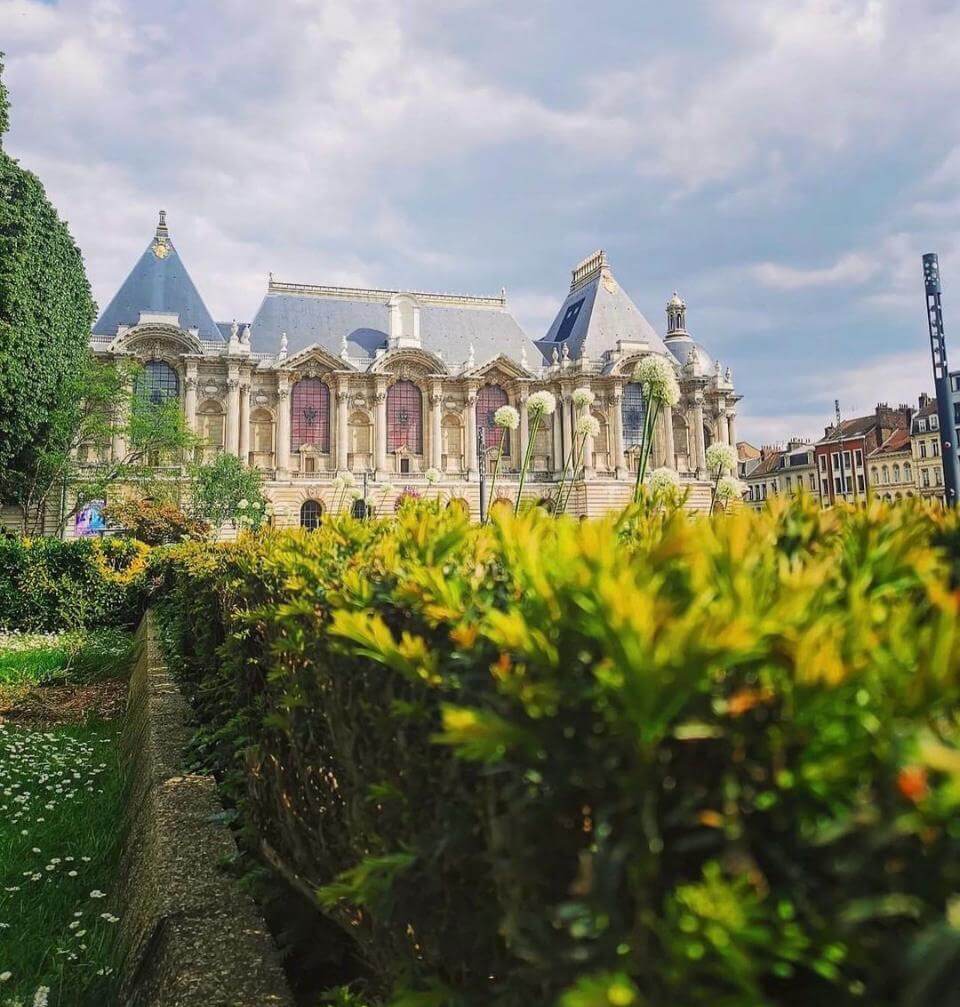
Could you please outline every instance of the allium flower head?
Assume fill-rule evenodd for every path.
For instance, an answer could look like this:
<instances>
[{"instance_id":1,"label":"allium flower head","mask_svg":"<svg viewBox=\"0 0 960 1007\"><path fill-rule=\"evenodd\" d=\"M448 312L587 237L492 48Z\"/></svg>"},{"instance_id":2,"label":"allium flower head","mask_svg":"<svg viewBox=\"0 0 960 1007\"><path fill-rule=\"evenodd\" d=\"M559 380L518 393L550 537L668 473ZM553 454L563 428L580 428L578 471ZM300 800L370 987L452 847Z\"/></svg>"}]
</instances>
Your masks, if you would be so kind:
<instances>
[{"instance_id":1,"label":"allium flower head","mask_svg":"<svg viewBox=\"0 0 960 1007\"><path fill-rule=\"evenodd\" d=\"M716 490L717 499L721 502L725 503L735 499L742 499L744 488L743 483L735 477L727 475L721 478L718 483Z\"/></svg>"},{"instance_id":2,"label":"allium flower head","mask_svg":"<svg viewBox=\"0 0 960 1007\"><path fill-rule=\"evenodd\" d=\"M645 396L652 402L656 402L662 405L676 406L680 399L680 390L673 366L663 357L651 355L642 359L635 369L634 379L643 386Z\"/></svg>"},{"instance_id":3,"label":"allium flower head","mask_svg":"<svg viewBox=\"0 0 960 1007\"><path fill-rule=\"evenodd\" d=\"M244 498L238 501L237 508L242 511L248 507L248 501Z\"/></svg>"},{"instance_id":4,"label":"allium flower head","mask_svg":"<svg viewBox=\"0 0 960 1007\"><path fill-rule=\"evenodd\" d=\"M441 477L441 473L434 466L426 470L424 474L427 482L433 484L437 483Z\"/></svg>"},{"instance_id":5,"label":"allium flower head","mask_svg":"<svg viewBox=\"0 0 960 1007\"><path fill-rule=\"evenodd\" d=\"M574 405L578 408L582 408L587 407L593 404L595 400L595 394L588 388L582 387L574 390L572 394L572 398Z\"/></svg>"},{"instance_id":6,"label":"allium flower head","mask_svg":"<svg viewBox=\"0 0 960 1007\"><path fill-rule=\"evenodd\" d=\"M706 449L705 456L706 467L712 476L725 475L735 471L737 463L737 452L732 446L715 442Z\"/></svg>"},{"instance_id":7,"label":"allium flower head","mask_svg":"<svg viewBox=\"0 0 960 1007\"><path fill-rule=\"evenodd\" d=\"M498 408L494 414L494 424L498 427L510 430L515 430L519 425L520 418L519 413L513 406L505 405Z\"/></svg>"},{"instance_id":8,"label":"allium flower head","mask_svg":"<svg viewBox=\"0 0 960 1007\"><path fill-rule=\"evenodd\" d=\"M354 486L356 483L356 479L353 473L349 471L342 472L342 484L345 486Z\"/></svg>"},{"instance_id":9,"label":"allium flower head","mask_svg":"<svg viewBox=\"0 0 960 1007\"><path fill-rule=\"evenodd\" d=\"M589 436L594 438L598 436L600 432L600 423L598 419L591 415L584 415L577 419L575 427L576 434L581 437Z\"/></svg>"},{"instance_id":10,"label":"allium flower head","mask_svg":"<svg viewBox=\"0 0 960 1007\"><path fill-rule=\"evenodd\" d=\"M531 418L541 418L547 415L553 414L556 408L556 400L553 394L544 390L533 393L527 398L527 409L528 413Z\"/></svg>"},{"instance_id":11,"label":"allium flower head","mask_svg":"<svg viewBox=\"0 0 960 1007\"><path fill-rule=\"evenodd\" d=\"M666 467L661 467L652 471L647 479L650 490L654 493L672 492L680 487L680 478L679 474L676 470Z\"/></svg>"}]
</instances>

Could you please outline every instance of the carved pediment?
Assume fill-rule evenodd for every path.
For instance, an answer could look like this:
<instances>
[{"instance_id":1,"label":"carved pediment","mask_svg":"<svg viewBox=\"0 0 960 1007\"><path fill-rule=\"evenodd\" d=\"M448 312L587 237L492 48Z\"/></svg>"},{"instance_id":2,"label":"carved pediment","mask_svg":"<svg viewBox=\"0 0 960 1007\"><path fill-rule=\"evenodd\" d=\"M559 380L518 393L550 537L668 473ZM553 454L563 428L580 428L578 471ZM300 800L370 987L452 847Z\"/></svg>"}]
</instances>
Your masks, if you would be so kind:
<instances>
[{"instance_id":1,"label":"carved pediment","mask_svg":"<svg viewBox=\"0 0 960 1007\"><path fill-rule=\"evenodd\" d=\"M340 358L335 356L318 344L314 344L283 360L278 369L282 371L296 372L302 377L322 377L334 370L354 370L353 366Z\"/></svg>"},{"instance_id":2,"label":"carved pediment","mask_svg":"<svg viewBox=\"0 0 960 1007\"><path fill-rule=\"evenodd\" d=\"M378 356L370 367L371 372L391 375L399 379L419 380L429 375L447 374L447 368L442 359L430 352L421 348L405 347L385 352Z\"/></svg>"},{"instance_id":3,"label":"carved pediment","mask_svg":"<svg viewBox=\"0 0 960 1007\"><path fill-rule=\"evenodd\" d=\"M497 356L477 366L466 370L464 376L480 379L484 383L498 383L524 377L534 377L532 373L524 367L505 354L498 354Z\"/></svg>"},{"instance_id":4,"label":"carved pediment","mask_svg":"<svg viewBox=\"0 0 960 1007\"><path fill-rule=\"evenodd\" d=\"M147 322L126 330L120 334L110 343L109 351L117 353L124 353L147 359L159 359L163 357L178 356L183 353L194 354L202 354L202 344L197 336L172 324L160 322Z\"/></svg>"}]
</instances>

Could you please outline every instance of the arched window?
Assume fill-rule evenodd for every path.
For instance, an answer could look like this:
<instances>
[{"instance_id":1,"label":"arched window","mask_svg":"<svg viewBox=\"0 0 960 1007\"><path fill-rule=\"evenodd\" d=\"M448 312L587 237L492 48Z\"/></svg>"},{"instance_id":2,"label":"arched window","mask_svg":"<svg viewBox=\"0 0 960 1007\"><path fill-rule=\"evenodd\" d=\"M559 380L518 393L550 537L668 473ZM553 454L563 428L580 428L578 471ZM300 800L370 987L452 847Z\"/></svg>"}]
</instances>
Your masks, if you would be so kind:
<instances>
[{"instance_id":1,"label":"arched window","mask_svg":"<svg viewBox=\"0 0 960 1007\"><path fill-rule=\"evenodd\" d=\"M904 462L904 481L912 481L912 467L910 462Z\"/></svg>"},{"instance_id":2,"label":"arched window","mask_svg":"<svg viewBox=\"0 0 960 1007\"><path fill-rule=\"evenodd\" d=\"M291 393L291 450L296 451L306 444L312 445L319 451L325 453L330 451L330 403L329 388L318 378L305 378L297 382Z\"/></svg>"},{"instance_id":3,"label":"arched window","mask_svg":"<svg viewBox=\"0 0 960 1007\"><path fill-rule=\"evenodd\" d=\"M876 466L871 467L871 476L872 480L876 485L879 481L879 472Z\"/></svg>"},{"instance_id":4,"label":"arched window","mask_svg":"<svg viewBox=\"0 0 960 1007\"><path fill-rule=\"evenodd\" d=\"M621 405L624 445L625 449L640 446L642 442L645 413L645 405L642 392L642 385L637 382L630 382L624 386Z\"/></svg>"},{"instance_id":5,"label":"arched window","mask_svg":"<svg viewBox=\"0 0 960 1007\"><path fill-rule=\"evenodd\" d=\"M321 504L317 501L312 499L308 499L303 502L300 511L300 523L301 527L311 530L316 530L319 525L322 512Z\"/></svg>"},{"instance_id":6,"label":"arched window","mask_svg":"<svg viewBox=\"0 0 960 1007\"><path fill-rule=\"evenodd\" d=\"M179 378L176 371L166 362L151 360L146 363L142 372L138 374L135 380L135 394L137 399L157 405L179 397Z\"/></svg>"},{"instance_id":7,"label":"arched window","mask_svg":"<svg viewBox=\"0 0 960 1007\"><path fill-rule=\"evenodd\" d=\"M882 465L882 480L884 484L889 483L889 469L887 465Z\"/></svg>"},{"instance_id":8,"label":"arched window","mask_svg":"<svg viewBox=\"0 0 960 1007\"><path fill-rule=\"evenodd\" d=\"M462 466L463 447L462 436L462 428L459 418L451 413L443 417L441 428L441 450L443 470L449 472L459 472Z\"/></svg>"},{"instance_id":9,"label":"arched window","mask_svg":"<svg viewBox=\"0 0 960 1007\"><path fill-rule=\"evenodd\" d=\"M411 381L405 379L396 381L387 391L387 447L390 452L403 448L414 454L422 454L423 447L422 430L422 395L420 389Z\"/></svg>"},{"instance_id":10,"label":"arched window","mask_svg":"<svg viewBox=\"0 0 960 1007\"><path fill-rule=\"evenodd\" d=\"M502 440L504 441L503 448L505 456L509 454L509 432L495 425L494 418L496 410L509 403L507 394L500 386L487 385L478 390L476 405L476 415L477 429L485 429L485 440L487 447L498 449Z\"/></svg>"},{"instance_id":11,"label":"arched window","mask_svg":"<svg viewBox=\"0 0 960 1007\"><path fill-rule=\"evenodd\" d=\"M895 483L899 483L901 479L901 475L899 463L894 463L892 470L893 474L893 480Z\"/></svg>"}]
</instances>

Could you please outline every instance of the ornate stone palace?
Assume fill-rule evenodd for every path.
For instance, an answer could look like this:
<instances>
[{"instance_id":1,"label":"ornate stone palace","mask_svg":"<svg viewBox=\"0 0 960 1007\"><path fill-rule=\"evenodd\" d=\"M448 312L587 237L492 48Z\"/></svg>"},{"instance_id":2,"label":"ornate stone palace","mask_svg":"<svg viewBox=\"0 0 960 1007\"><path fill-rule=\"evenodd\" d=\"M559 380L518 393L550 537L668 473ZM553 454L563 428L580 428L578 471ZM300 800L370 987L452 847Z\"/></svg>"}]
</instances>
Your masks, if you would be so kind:
<instances>
[{"instance_id":1,"label":"ornate stone palace","mask_svg":"<svg viewBox=\"0 0 960 1007\"><path fill-rule=\"evenodd\" d=\"M161 210L159 225L147 248L92 330L91 347L102 360L131 356L143 362L150 394L180 398L189 424L204 440L207 453L231 452L262 470L278 524L312 523L338 499L334 476L346 470L367 481L372 501L388 507L404 487L462 500L477 514L480 465L492 466L500 435L507 438L495 493L512 499L529 434L525 401L534 390L547 389L557 397L558 408L534 438L528 487L531 497L547 496L569 452L576 410L570 395L578 387L588 386L597 396L592 408L601 432L585 444L585 477L570 501L571 511L591 515L628 501L640 452L645 404L632 375L640 358L655 353L673 362L683 391L680 406L662 413L654 434L651 466L673 466L690 487L693 507L709 500L703 473L705 448L714 440L734 444L736 395L729 367L725 371L687 332L685 304L675 293L666 306L667 334L661 338L615 279L604 251L597 251L573 269L569 292L544 338L530 340L509 311L506 295L487 297L288 283L270 277L264 299L251 323L215 323L178 254ZM494 410L508 402L520 409L520 429L505 433L493 425ZM487 459L479 457L477 434L486 431ZM442 474L438 483L428 484L424 475L431 467ZM118 437L113 452L124 452Z\"/></svg>"}]
</instances>

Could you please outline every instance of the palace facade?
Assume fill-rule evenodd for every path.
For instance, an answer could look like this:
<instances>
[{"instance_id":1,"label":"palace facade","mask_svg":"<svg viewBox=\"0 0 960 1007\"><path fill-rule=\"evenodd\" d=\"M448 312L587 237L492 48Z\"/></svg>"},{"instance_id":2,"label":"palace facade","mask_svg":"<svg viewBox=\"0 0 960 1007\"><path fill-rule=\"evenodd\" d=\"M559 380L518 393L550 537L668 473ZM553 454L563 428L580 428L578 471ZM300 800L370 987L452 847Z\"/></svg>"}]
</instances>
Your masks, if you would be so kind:
<instances>
[{"instance_id":1,"label":"palace facade","mask_svg":"<svg viewBox=\"0 0 960 1007\"><path fill-rule=\"evenodd\" d=\"M666 335L661 338L615 279L605 253L598 251L573 268L569 290L545 336L531 341L511 314L505 292L488 297L289 283L270 276L263 301L251 322L215 322L177 252L161 210L159 225L146 250L92 329L91 348L104 361L129 356L142 362L149 394L181 400L188 424L203 438L206 453L231 452L263 471L277 524L312 523L337 501L336 474L348 471L367 483L372 502L387 507L404 488L461 500L477 515L481 465L491 470L501 437L506 438L496 495L514 499L520 465L530 437L525 401L532 392L546 388L556 396L559 408L535 434L527 495L548 496L568 457L576 415L572 392L589 386L600 433L585 444L584 477L569 503L573 512L592 515L625 504L630 497L641 445L645 407L641 388L631 379L636 365L646 355L657 354L673 364L683 393L679 406L662 412L653 436L651 467L672 466L690 489L691 506L707 506L710 493L703 478L705 449L714 440L735 445L736 394L730 369L723 369L686 330L686 305L675 293L666 306ZM508 402L520 411L520 429L507 433L492 425L495 410ZM111 450L121 457L125 448L118 434ZM440 472L440 482L427 483L428 469ZM485 433L486 456L481 458L478 431Z\"/></svg>"}]
</instances>

